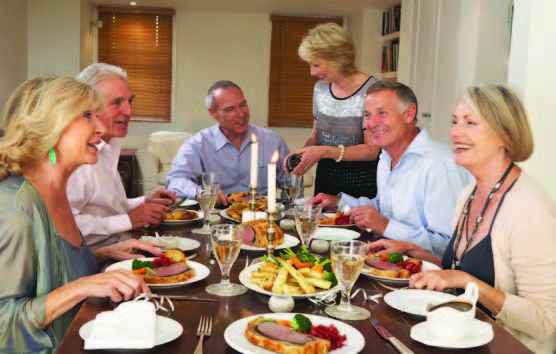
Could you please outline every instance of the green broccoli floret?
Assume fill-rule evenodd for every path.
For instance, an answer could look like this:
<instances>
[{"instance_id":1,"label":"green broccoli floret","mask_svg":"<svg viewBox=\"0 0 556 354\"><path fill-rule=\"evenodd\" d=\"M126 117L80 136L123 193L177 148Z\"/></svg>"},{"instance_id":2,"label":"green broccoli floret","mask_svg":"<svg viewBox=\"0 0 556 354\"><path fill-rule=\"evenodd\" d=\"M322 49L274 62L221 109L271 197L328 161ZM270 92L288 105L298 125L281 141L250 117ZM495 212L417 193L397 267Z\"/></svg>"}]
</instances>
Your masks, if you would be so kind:
<instances>
[{"instance_id":1,"label":"green broccoli floret","mask_svg":"<svg viewBox=\"0 0 556 354\"><path fill-rule=\"evenodd\" d=\"M307 263L309 262L313 265L316 259L312 254L310 254L305 244L302 247L302 252L298 252L297 256L299 260L303 263Z\"/></svg>"},{"instance_id":2,"label":"green broccoli floret","mask_svg":"<svg viewBox=\"0 0 556 354\"><path fill-rule=\"evenodd\" d=\"M403 256L401 254L397 253L391 253L388 258L388 262L395 264L399 262L403 262L404 260Z\"/></svg>"},{"instance_id":3,"label":"green broccoli floret","mask_svg":"<svg viewBox=\"0 0 556 354\"><path fill-rule=\"evenodd\" d=\"M309 318L301 314L296 314L291 321L290 324L293 330L297 332L306 333L310 332L312 325L312 323Z\"/></svg>"},{"instance_id":4,"label":"green broccoli floret","mask_svg":"<svg viewBox=\"0 0 556 354\"><path fill-rule=\"evenodd\" d=\"M324 275L324 279L331 282L331 288L335 287L338 283L337 279L335 275L332 271L327 271L325 270L323 271Z\"/></svg>"},{"instance_id":5,"label":"green broccoli floret","mask_svg":"<svg viewBox=\"0 0 556 354\"><path fill-rule=\"evenodd\" d=\"M146 268L154 268L154 266L152 262L148 261L142 261L138 259L134 259L132 263L132 270L136 270Z\"/></svg>"},{"instance_id":6,"label":"green broccoli floret","mask_svg":"<svg viewBox=\"0 0 556 354\"><path fill-rule=\"evenodd\" d=\"M285 250L284 248L284 252L280 252L280 256L283 260L287 260L291 258L296 257L296 255L290 248L286 248Z\"/></svg>"}]
</instances>

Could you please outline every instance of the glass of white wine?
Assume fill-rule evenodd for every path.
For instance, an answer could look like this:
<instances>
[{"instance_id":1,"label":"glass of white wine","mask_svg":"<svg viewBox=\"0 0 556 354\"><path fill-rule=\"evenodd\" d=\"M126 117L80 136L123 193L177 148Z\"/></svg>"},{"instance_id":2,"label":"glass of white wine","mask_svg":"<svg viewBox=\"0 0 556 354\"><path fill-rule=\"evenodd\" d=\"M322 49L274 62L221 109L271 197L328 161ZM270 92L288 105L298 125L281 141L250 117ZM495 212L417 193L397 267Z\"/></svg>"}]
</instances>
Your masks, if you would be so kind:
<instances>
[{"instance_id":1,"label":"glass of white wine","mask_svg":"<svg viewBox=\"0 0 556 354\"><path fill-rule=\"evenodd\" d=\"M206 173L202 173L202 184L205 186L210 185L215 186L219 188L221 183L221 174L214 172L204 172Z\"/></svg>"},{"instance_id":2,"label":"glass of white wine","mask_svg":"<svg viewBox=\"0 0 556 354\"><path fill-rule=\"evenodd\" d=\"M287 211L291 213L292 204L300 193L304 185L303 180L303 176L287 174L285 177L285 190L288 197L288 207Z\"/></svg>"},{"instance_id":3,"label":"glass of white wine","mask_svg":"<svg viewBox=\"0 0 556 354\"><path fill-rule=\"evenodd\" d=\"M246 293L248 289L244 285L230 283L229 278L229 274L230 270L237 258L240 250L244 235L244 229L242 226L229 224L221 224L212 226L210 235L214 253L217 260L220 266L222 274L221 283L209 285L206 289L208 293L220 296L237 296Z\"/></svg>"},{"instance_id":4,"label":"glass of white wine","mask_svg":"<svg viewBox=\"0 0 556 354\"><path fill-rule=\"evenodd\" d=\"M365 260L367 245L360 241L332 241L330 247L330 257L335 274L341 289L341 304L325 308L325 313L333 317L344 320L363 320L369 318L371 314L368 310L351 305L350 301L351 291L353 285L359 276L360 272Z\"/></svg>"},{"instance_id":5,"label":"glass of white wine","mask_svg":"<svg viewBox=\"0 0 556 354\"><path fill-rule=\"evenodd\" d=\"M196 194L197 200L204 215L204 224L203 228L197 229L193 229L192 232L198 234L206 235L210 235L209 218L211 212L214 207L216 202L219 189L219 185L203 185L195 187L197 188Z\"/></svg>"},{"instance_id":6,"label":"glass of white wine","mask_svg":"<svg viewBox=\"0 0 556 354\"><path fill-rule=\"evenodd\" d=\"M315 233L318 227L320 221L322 209L320 206L308 205L299 205L294 208L295 222L297 231L301 239L303 245L309 246L311 239Z\"/></svg>"}]
</instances>

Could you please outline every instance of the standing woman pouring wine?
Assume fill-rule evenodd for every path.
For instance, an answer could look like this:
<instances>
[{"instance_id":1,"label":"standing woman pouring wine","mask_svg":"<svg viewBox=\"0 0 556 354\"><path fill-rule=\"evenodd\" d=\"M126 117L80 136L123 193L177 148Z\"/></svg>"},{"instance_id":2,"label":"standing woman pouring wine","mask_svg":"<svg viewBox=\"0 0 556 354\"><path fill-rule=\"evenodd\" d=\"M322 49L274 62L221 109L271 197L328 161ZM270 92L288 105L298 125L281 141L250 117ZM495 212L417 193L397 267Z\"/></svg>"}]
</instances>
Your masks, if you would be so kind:
<instances>
[{"instance_id":1,"label":"standing woman pouring wine","mask_svg":"<svg viewBox=\"0 0 556 354\"><path fill-rule=\"evenodd\" d=\"M317 163L315 186L315 195L321 192L334 195L343 192L356 197L364 196L372 198L376 195L376 172L379 149L372 144L371 135L363 128L363 115L365 96L368 87L378 80L373 77L360 71L355 66L355 49L353 41L339 25L332 23L319 25L310 31L299 46L299 56L310 65L311 75L320 78L314 87L313 104L314 124L311 136L307 139L303 149L295 152L303 157L291 174L302 175Z\"/></svg>"}]
</instances>

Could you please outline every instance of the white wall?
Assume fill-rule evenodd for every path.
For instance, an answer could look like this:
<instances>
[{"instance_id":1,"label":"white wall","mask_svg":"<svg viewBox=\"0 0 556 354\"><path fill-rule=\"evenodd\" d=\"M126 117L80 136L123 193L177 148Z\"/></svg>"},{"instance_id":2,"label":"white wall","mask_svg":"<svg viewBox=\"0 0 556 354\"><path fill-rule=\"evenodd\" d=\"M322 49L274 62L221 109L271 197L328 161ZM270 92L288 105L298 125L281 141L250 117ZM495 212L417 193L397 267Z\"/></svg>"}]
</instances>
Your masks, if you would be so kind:
<instances>
[{"instance_id":1,"label":"white wall","mask_svg":"<svg viewBox=\"0 0 556 354\"><path fill-rule=\"evenodd\" d=\"M556 97L554 86L556 79L556 70L554 70L554 57L556 57L556 42L553 38L555 33L554 26L554 13L556 13L556 2L552 0L537 0L533 2L526 0L515 0L515 10L508 83L521 95L528 113L535 141L535 151L531 159L524 164L526 171L540 181L552 197L556 200L556 167L554 156L556 149L556 140L553 135L556 130L556 120L554 116L554 104Z\"/></svg>"},{"instance_id":2,"label":"white wall","mask_svg":"<svg viewBox=\"0 0 556 354\"><path fill-rule=\"evenodd\" d=\"M27 78L27 1L0 0L0 29L0 33L5 34L0 36L0 48L2 48L2 53L0 56L0 113L1 121L3 117L4 106L9 96L14 89Z\"/></svg>"},{"instance_id":3,"label":"white wall","mask_svg":"<svg viewBox=\"0 0 556 354\"><path fill-rule=\"evenodd\" d=\"M80 9L80 71L94 62L94 47L95 33L94 28L91 22L95 19L94 10L94 5L91 0L81 0Z\"/></svg>"},{"instance_id":4,"label":"white wall","mask_svg":"<svg viewBox=\"0 0 556 354\"><path fill-rule=\"evenodd\" d=\"M80 69L80 55L81 51L80 42L81 29L80 24L81 14L80 9L81 1L71 0L28 0L28 73L29 77L52 74L70 74L75 75Z\"/></svg>"}]
</instances>

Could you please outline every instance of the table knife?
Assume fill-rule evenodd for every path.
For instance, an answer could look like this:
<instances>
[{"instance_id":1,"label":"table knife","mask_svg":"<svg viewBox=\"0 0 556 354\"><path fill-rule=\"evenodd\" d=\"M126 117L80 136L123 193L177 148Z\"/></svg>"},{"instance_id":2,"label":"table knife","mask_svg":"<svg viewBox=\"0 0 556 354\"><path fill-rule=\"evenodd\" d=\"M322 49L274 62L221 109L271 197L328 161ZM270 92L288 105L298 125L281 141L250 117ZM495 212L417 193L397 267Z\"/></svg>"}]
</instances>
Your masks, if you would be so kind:
<instances>
[{"instance_id":1,"label":"table knife","mask_svg":"<svg viewBox=\"0 0 556 354\"><path fill-rule=\"evenodd\" d=\"M372 325L379 334L385 339L391 342L392 344L400 353L405 354L413 354L415 353L408 348L400 341L396 338L378 322L378 320L374 318L371 318L370 321Z\"/></svg>"},{"instance_id":2,"label":"table knife","mask_svg":"<svg viewBox=\"0 0 556 354\"><path fill-rule=\"evenodd\" d=\"M177 202L169 206L169 209L165 212L167 213L173 211L175 209L184 202L187 198L188 197L185 197L178 199Z\"/></svg>"},{"instance_id":3,"label":"table knife","mask_svg":"<svg viewBox=\"0 0 556 354\"><path fill-rule=\"evenodd\" d=\"M154 294L149 297L151 298L158 298L165 297L174 300L183 300L198 301L215 302L219 301L217 299L205 297L191 296L170 295L160 295Z\"/></svg>"}]
</instances>

